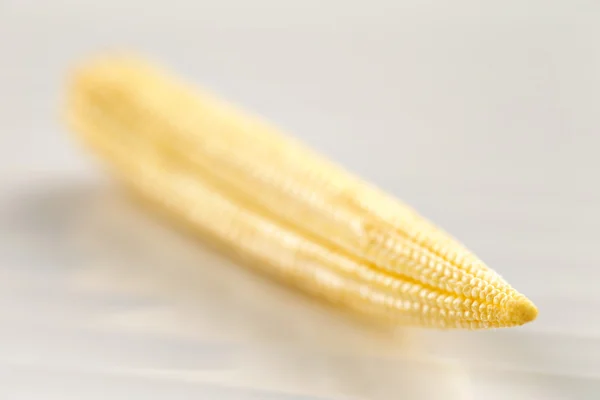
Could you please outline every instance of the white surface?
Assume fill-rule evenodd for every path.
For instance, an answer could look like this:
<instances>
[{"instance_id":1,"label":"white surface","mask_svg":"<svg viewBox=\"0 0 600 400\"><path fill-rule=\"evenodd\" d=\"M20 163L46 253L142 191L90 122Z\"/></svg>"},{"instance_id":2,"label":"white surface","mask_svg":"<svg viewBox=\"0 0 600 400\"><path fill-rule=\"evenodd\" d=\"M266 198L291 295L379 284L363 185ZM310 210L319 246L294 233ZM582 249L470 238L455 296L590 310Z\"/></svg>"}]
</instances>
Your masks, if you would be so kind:
<instances>
[{"instance_id":1,"label":"white surface","mask_svg":"<svg viewBox=\"0 0 600 400\"><path fill-rule=\"evenodd\" d=\"M5 177L0 186L0 399L186 398L222 399L353 398L376 399L600 399L599 253L600 225L598 178L600 51L598 47L600 4L590 1L553 2L395 1L191 1L147 2L129 0L96 2L59 0L43 2L0 0L0 171ZM68 67L86 53L113 46L136 48L233 100L268 117L323 152L404 199L456 235L540 307L539 320L521 329L475 333L413 332L392 344L298 300L273 304L276 289L213 254L191 244L132 209L113 189L98 178L100 169L73 144L59 120L61 86Z\"/></svg>"}]
</instances>

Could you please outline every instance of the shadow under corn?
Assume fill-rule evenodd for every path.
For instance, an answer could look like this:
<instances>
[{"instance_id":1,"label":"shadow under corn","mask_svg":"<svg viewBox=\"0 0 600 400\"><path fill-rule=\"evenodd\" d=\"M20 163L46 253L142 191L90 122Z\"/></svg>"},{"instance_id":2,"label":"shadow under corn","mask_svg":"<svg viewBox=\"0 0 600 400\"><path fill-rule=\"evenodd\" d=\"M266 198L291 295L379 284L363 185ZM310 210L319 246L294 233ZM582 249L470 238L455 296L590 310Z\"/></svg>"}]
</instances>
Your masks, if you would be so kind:
<instances>
[{"instance_id":1,"label":"shadow under corn","mask_svg":"<svg viewBox=\"0 0 600 400\"><path fill-rule=\"evenodd\" d=\"M155 370L169 370L171 375L201 381L212 378L196 373L200 369L216 372L215 378L230 385L322 398L381 399L462 399L469 398L468 378L459 364L428 357L420 347L418 339L409 331L393 334L372 329L271 281L228 259L197 241L180 234L160 220L137 208L119 193L103 186L53 185L22 192L3 205L3 218L13 235L13 255L54 261L39 266L48 273L59 277L61 291L71 294L78 311L63 318L62 325L73 326L64 349L82 353L95 346L97 352L118 353L101 359L105 368L128 366L142 371L149 365ZM83 361L75 357L69 360L76 366ZM207 366L199 361L203 356L211 360ZM83 334L102 340L82 340Z\"/></svg>"}]
</instances>

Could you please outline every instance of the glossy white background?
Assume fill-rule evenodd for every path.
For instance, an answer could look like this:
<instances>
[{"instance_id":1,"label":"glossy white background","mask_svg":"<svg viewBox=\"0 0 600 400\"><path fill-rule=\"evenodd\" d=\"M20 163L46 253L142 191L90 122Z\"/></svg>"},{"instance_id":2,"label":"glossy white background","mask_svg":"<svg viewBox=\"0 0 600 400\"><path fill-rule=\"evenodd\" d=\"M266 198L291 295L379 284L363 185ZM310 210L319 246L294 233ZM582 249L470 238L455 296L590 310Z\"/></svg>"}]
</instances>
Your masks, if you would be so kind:
<instances>
[{"instance_id":1,"label":"glossy white background","mask_svg":"<svg viewBox=\"0 0 600 400\"><path fill-rule=\"evenodd\" d=\"M600 222L599 158L600 94L600 4L592 1L369 1L182 1L48 1L2 0L0 8L0 398L13 399L397 399L600 399L600 297L598 293ZM383 338L296 297L281 301L287 294L136 211L105 178L101 166L76 147L60 121L62 86L69 67L83 56L109 48L137 50L271 120L350 169L398 195L457 236L540 307L539 320L521 329L479 333L403 332L398 339Z\"/></svg>"}]
</instances>

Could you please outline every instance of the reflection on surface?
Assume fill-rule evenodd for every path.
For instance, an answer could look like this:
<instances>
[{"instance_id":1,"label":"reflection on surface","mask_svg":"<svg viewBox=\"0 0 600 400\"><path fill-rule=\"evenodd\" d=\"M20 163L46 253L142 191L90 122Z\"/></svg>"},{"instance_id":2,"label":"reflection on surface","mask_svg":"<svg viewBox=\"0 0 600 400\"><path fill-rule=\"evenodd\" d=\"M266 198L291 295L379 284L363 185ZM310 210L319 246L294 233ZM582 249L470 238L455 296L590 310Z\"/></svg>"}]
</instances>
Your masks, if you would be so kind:
<instances>
[{"instance_id":1,"label":"reflection on surface","mask_svg":"<svg viewBox=\"0 0 600 400\"><path fill-rule=\"evenodd\" d=\"M431 332L411 331L387 332L370 328L276 285L180 234L135 207L112 189L100 186L64 185L52 181L45 185L16 185L0 196L0 294L0 377L9 377L0 387L0 398L143 398L262 399L496 399L585 399L600 391L600 348L596 337L584 338L518 329L493 332Z\"/></svg>"}]
</instances>

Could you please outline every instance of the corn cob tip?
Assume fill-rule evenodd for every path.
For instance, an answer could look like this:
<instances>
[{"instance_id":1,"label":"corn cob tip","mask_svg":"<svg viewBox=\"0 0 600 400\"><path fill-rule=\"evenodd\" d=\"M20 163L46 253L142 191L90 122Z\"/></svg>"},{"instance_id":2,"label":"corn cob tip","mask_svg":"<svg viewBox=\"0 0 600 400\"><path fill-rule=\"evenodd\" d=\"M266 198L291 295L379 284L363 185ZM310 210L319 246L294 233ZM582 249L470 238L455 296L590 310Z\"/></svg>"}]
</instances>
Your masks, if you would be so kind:
<instances>
[{"instance_id":1,"label":"corn cob tip","mask_svg":"<svg viewBox=\"0 0 600 400\"><path fill-rule=\"evenodd\" d=\"M537 317L538 313L538 309L530 300L525 297L519 297L508 304L507 310L509 319L513 321L518 325L523 325L530 322L534 321Z\"/></svg>"}]
</instances>

